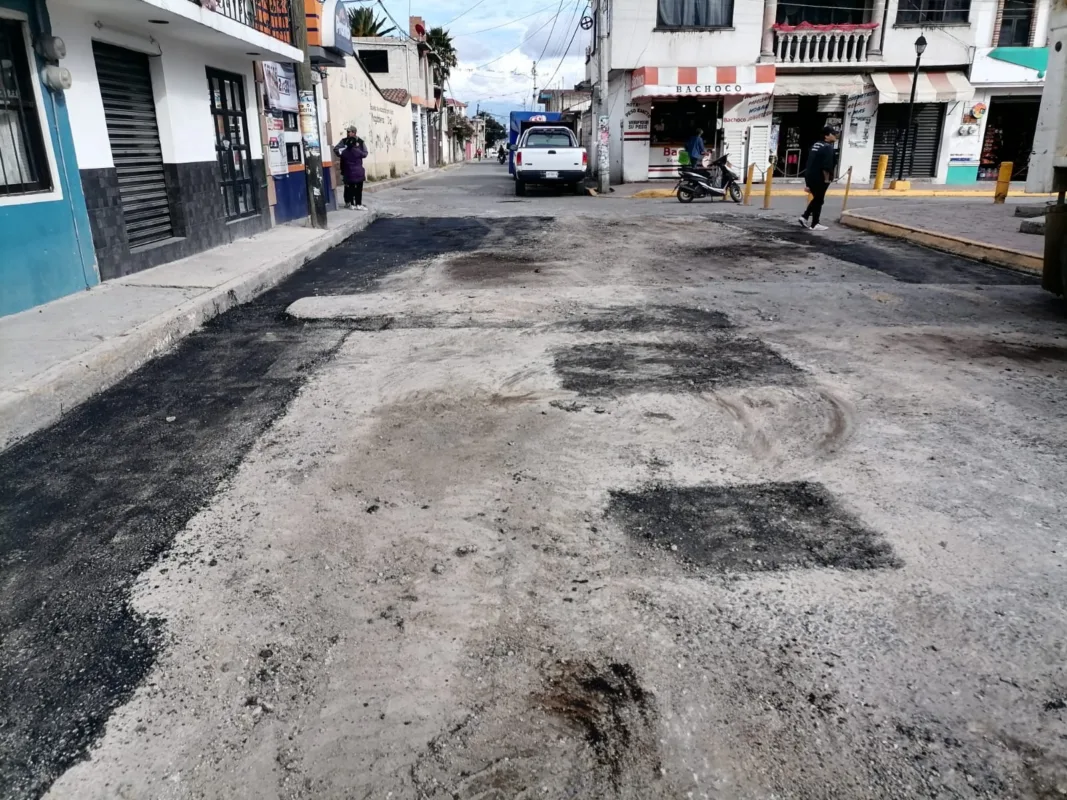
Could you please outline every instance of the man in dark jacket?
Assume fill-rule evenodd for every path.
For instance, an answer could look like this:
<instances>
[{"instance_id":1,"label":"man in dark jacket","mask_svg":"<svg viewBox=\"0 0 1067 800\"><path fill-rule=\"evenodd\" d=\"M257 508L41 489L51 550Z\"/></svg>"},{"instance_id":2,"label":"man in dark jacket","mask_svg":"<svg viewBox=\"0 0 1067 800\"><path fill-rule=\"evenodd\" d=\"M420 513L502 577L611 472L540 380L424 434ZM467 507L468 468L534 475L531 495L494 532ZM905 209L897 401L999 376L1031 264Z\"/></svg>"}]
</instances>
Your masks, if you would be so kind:
<instances>
[{"instance_id":1,"label":"man in dark jacket","mask_svg":"<svg viewBox=\"0 0 1067 800\"><path fill-rule=\"evenodd\" d=\"M344 200L346 209L367 210L362 203L363 185L366 179L366 172L362 161L369 155L365 142L359 137L355 126L350 126L346 132L346 137L333 149L339 158L341 173L344 184Z\"/></svg>"},{"instance_id":2,"label":"man in dark jacket","mask_svg":"<svg viewBox=\"0 0 1067 800\"><path fill-rule=\"evenodd\" d=\"M837 139L837 132L831 125L823 128L823 139L815 143L810 151L805 173L805 180L808 190L812 195L812 199L804 213L798 220L803 227L818 231L828 230L826 226L820 224L820 217L826 193L833 179L836 155L834 144Z\"/></svg>"}]
</instances>

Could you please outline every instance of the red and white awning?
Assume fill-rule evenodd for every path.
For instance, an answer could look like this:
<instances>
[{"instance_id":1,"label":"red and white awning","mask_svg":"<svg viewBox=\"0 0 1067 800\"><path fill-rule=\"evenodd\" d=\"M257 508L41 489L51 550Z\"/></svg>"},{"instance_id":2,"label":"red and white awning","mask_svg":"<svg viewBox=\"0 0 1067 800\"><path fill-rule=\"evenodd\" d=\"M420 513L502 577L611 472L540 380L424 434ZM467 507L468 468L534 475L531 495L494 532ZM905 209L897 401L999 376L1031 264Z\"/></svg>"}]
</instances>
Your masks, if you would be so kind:
<instances>
[{"instance_id":1,"label":"red and white awning","mask_svg":"<svg viewBox=\"0 0 1067 800\"><path fill-rule=\"evenodd\" d=\"M643 67L633 71L631 75L631 99L666 97L733 96L770 94L774 88L776 67L772 64L719 67Z\"/></svg>"},{"instance_id":2,"label":"red and white awning","mask_svg":"<svg viewBox=\"0 0 1067 800\"><path fill-rule=\"evenodd\" d=\"M974 94L974 88L963 72L920 72L916 85L915 103L941 103L970 100ZM905 72L871 73L871 79L878 91L880 104L909 103L912 89L913 73Z\"/></svg>"}]
</instances>

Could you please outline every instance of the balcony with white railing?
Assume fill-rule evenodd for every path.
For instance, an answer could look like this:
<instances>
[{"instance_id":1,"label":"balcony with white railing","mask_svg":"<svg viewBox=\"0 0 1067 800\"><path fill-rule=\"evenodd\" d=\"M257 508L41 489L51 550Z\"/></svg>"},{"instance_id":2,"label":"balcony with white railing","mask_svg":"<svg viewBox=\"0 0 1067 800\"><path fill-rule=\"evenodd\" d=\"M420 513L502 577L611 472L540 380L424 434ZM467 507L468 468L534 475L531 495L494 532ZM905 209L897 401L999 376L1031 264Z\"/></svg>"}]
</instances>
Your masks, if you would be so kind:
<instances>
[{"instance_id":1,"label":"balcony with white railing","mask_svg":"<svg viewBox=\"0 0 1067 800\"><path fill-rule=\"evenodd\" d=\"M838 24L816 25L803 22L797 25L778 23L773 26L775 62L781 65L801 65L810 66L866 63L871 60L871 41L879 26L876 22L857 24Z\"/></svg>"}]
</instances>

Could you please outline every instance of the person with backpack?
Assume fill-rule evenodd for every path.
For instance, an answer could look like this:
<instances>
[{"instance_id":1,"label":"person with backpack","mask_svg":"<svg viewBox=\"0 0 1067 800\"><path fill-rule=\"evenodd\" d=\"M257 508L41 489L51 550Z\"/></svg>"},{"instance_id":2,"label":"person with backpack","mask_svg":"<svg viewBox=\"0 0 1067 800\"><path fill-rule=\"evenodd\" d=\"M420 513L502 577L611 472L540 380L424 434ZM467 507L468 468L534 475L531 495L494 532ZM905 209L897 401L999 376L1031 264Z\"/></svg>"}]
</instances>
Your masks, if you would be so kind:
<instances>
[{"instance_id":1,"label":"person with backpack","mask_svg":"<svg viewBox=\"0 0 1067 800\"><path fill-rule=\"evenodd\" d=\"M344 184L344 198L345 208L351 210L367 210L362 201L364 183L366 179L366 172L363 162L369 153L364 140L359 137L356 126L348 126L346 136L334 149L340 161L341 173Z\"/></svg>"}]
</instances>

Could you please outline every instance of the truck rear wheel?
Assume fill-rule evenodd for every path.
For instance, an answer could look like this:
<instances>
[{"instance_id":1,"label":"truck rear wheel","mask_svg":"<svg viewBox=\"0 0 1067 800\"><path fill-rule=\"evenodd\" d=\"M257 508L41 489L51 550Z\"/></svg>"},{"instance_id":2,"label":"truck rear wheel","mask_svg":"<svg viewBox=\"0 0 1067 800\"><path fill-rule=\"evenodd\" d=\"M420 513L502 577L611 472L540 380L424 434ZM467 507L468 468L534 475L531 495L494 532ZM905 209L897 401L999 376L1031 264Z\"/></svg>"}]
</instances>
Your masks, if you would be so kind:
<instances>
[{"instance_id":1,"label":"truck rear wheel","mask_svg":"<svg viewBox=\"0 0 1067 800\"><path fill-rule=\"evenodd\" d=\"M516 196L526 196L526 183L522 180L516 176L515 183L515 192Z\"/></svg>"}]
</instances>

